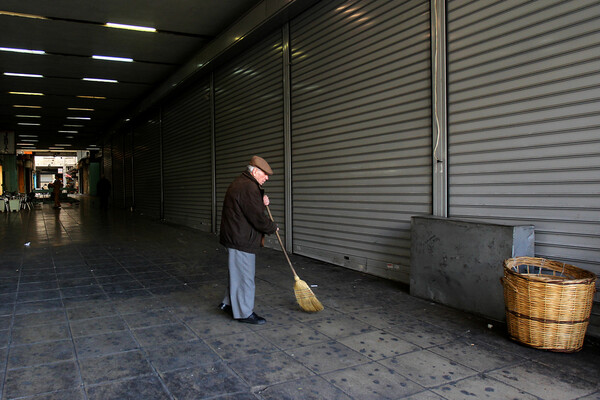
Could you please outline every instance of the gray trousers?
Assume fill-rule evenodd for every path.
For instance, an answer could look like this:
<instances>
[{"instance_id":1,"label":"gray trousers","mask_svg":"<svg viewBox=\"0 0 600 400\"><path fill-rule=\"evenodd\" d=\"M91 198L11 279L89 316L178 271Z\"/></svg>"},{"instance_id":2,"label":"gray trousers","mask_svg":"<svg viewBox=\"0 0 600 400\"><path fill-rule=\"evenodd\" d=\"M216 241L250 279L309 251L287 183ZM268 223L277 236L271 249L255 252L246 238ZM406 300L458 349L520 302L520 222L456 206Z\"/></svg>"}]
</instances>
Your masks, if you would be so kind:
<instances>
[{"instance_id":1,"label":"gray trousers","mask_svg":"<svg viewBox=\"0 0 600 400\"><path fill-rule=\"evenodd\" d=\"M253 313L255 292L255 254L243 252L232 248L228 248L229 262L228 260L229 272L229 285L227 289L222 304L231 305L234 318L247 318Z\"/></svg>"}]
</instances>

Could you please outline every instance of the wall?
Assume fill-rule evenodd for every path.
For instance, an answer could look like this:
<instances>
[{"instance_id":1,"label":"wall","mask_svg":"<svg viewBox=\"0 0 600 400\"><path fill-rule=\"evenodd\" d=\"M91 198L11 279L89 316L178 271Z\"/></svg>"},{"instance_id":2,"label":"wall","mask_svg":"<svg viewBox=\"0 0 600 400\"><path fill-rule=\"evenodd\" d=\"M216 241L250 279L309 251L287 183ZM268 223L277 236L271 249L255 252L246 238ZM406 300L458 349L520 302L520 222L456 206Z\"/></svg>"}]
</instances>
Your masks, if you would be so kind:
<instances>
[{"instance_id":1,"label":"wall","mask_svg":"<svg viewBox=\"0 0 600 400\"><path fill-rule=\"evenodd\" d=\"M204 206L211 203L211 225L216 229L223 187L257 151L277 158L276 165L286 179L277 183L277 203L285 204L276 217L285 222L292 251L407 283L410 254L409 222L412 215L431 214L433 148L439 142L431 136L432 82L448 86L447 127L440 127L448 138L448 215L459 218L536 226L536 255L559 259L600 273L600 210L596 204L600 190L600 63L600 36L597 31L600 5L597 1L499 2L447 1L448 78L432 77L430 1L356 1L322 1L292 20L237 57L198 78L182 91L193 90L199 79L207 79L209 101L183 112L189 124L201 122L195 113L211 116L210 132L203 131L211 154L211 190L196 194ZM139 169L145 164L145 179L155 182L151 214L162 219L167 215L162 187L164 171L177 176L176 166L164 159L162 146L182 131L176 127L170 133L159 116L175 107L178 94L164 99L150 119L155 120L155 142L140 143L148 116L140 117L129 126L135 132L132 177L135 189L139 191ZM252 109L260 100L275 106L270 111ZM263 145L261 134L268 132L270 145ZM147 151L153 151L150 161L140 165ZM261 90L260 82L271 82L267 91ZM134 193L138 207L145 198ZM111 170L112 159L107 158L105 169ZM186 223L180 215L173 221ZM111 157L110 149L105 149L105 157Z\"/></svg>"}]
</instances>

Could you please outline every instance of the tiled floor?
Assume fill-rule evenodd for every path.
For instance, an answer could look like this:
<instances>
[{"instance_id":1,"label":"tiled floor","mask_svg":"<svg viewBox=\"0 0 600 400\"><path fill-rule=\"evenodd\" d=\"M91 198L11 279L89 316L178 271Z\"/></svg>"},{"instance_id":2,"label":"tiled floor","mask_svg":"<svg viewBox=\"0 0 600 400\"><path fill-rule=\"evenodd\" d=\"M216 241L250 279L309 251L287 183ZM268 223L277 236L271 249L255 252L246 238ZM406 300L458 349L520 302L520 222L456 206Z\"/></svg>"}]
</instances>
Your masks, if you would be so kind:
<instances>
[{"instance_id":1,"label":"tiled floor","mask_svg":"<svg viewBox=\"0 0 600 400\"><path fill-rule=\"evenodd\" d=\"M0 385L1 399L71 400L78 399L409 399L600 399L600 348L590 343L576 354L561 354L530 349L509 341L498 323L490 329L487 321L409 296L403 286L301 257L291 257L302 279L319 286L314 291L326 308L318 314L303 313L294 303L292 277L282 253L265 248L257 258L257 313L269 320L265 326L253 326L232 321L216 308L223 294L226 275L225 253L214 236L152 222L117 210L102 214L92 200L85 197L79 205L65 204L60 212L45 205L29 212L0 214Z\"/></svg>"}]
</instances>

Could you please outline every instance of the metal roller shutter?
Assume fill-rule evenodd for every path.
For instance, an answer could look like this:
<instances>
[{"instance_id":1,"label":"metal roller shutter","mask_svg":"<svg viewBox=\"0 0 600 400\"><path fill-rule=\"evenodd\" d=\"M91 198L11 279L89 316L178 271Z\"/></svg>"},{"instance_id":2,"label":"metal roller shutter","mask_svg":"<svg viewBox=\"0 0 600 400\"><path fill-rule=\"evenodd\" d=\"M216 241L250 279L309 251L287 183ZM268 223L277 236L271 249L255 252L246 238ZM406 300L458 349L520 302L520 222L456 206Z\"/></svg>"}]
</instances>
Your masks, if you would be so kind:
<instances>
[{"instance_id":1,"label":"metal roller shutter","mask_svg":"<svg viewBox=\"0 0 600 400\"><path fill-rule=\"evenodd\" d=\"M164 107L162 122L163 130L164 199L164 220L207 231L211 231L212 205L211 117L210 100L210 88L207 81L198 86L191 88L185 93L179 95L169 104Z\"/></svg>"},{"instance_id":2,"label":"metal roller shutter","mask_svg":"<svg viewBox=\"0 0 600 400\"><path fill-rule=\"evenodd\" d=\"M600 209L598 199L600 192L600 32L600 4L597 0L532 2L520 0L503 2L451 1L448 8L449 134L448 138L449 172L449 212L451 216L512 224L524 223L535 225L537 256L564 261L600 274Z\"/></svg>"},{"instance_id":3,"label":"metal roller shutter","mask_svg":"<svg viewBox=\"0 0 600 400\"><path fill-rule=\"evenodd\" d=\"M265 190L271 201L271 211L280 228L280 233L284 233L284 162L283 133L282 36L281 32L276 32L265 39L219 71L215 78L215 120L216 142L216 189L218 222L219 228L223 197L230 183L242 172L253 155L258 155L265 158L275 172L265 185ZM267 237L266 246L280 248L276 238Z\"/></svg>"},{"instance_id":4,"label":"metal roller shutter","mask_svg":"<svg viewBox=\"0 0 600 400\"><path fill-rule=\"evenodd\" d=\"M134 204L133 181L133 132L127 132L124 137L124 190L125 208L129 210Z\"/></svg>"},{"instance_id":5,"label":"metal roller shutter","mask_svg":"<svg viewBox=\"0 0 600 400\"><path fill-rule=\"evenodd\" d=\"M124 205L124 166L123 135L112 137L113 171L112 190L113 206L121 209Z\"/></svg>"},{"instance_id":6,"label":"metal roller shutter","mask_svg":"<svg viewBox=\"0 0 600 400\"><path fill-rule=\"evenodd\" d=\"M111 142L109 141L104 144L102 154L103 152L102 159L102 174L112 183L113 179L112 178L112 159ZM90 193L96 193L96 188L89 187Z\"/></svg>"},{"instance_id":7,"label":"metal roller shutter","mask_svg":"<svg viewBox=\"0 0 600 400\"><path fill-rule=\"evenodd\" d=\"M430 214L432 209L431 123L430 12L429 1L340 1L322 2L291 22L292 66L292 135L293 249L297 253L407 283L410 266L410 219L413 215Z\"/></svg>"},{"instance_id":8,"label":"metal roller shutter","mask_svg":"<svg viewBox=\"0 0 600 400\"><path fill-rule=\"evenodd\" d=\"M156 111L142 120L140 125L134 128L134 177L135 211L154 218L160 218L161 196L160 143L160 120L158 111Z\"/></svg>"}]
</instances>

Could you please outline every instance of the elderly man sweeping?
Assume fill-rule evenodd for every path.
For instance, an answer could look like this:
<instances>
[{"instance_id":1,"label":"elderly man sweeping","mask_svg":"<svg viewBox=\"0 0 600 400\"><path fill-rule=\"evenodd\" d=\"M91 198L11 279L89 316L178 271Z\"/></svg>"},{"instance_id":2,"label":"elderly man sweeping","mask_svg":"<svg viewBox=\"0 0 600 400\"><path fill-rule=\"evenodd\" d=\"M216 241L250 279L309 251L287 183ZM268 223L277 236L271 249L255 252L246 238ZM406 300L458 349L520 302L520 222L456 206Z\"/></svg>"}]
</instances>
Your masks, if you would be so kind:
<instances>
[{"instance_id":1,"label":"elderly man sweeping","mask_svg":"<svg viewBox=\"0 0 600 400\"><path fill-rule=\"evenodd\" d=\"M239 322L254 324L263 324L267 321L254 312L255 285L255 255L260 248L265 234L275 233L278 229L277 225L265 215L265 207L269 205L269 198L264 193L262 186L273 172L268 163L261 157L253 155L246 170L231 183L224 198L220 230L220 243L228 249L229 284L224 298L219 308L228 313Z\"/></svg>"}]
</instances>

